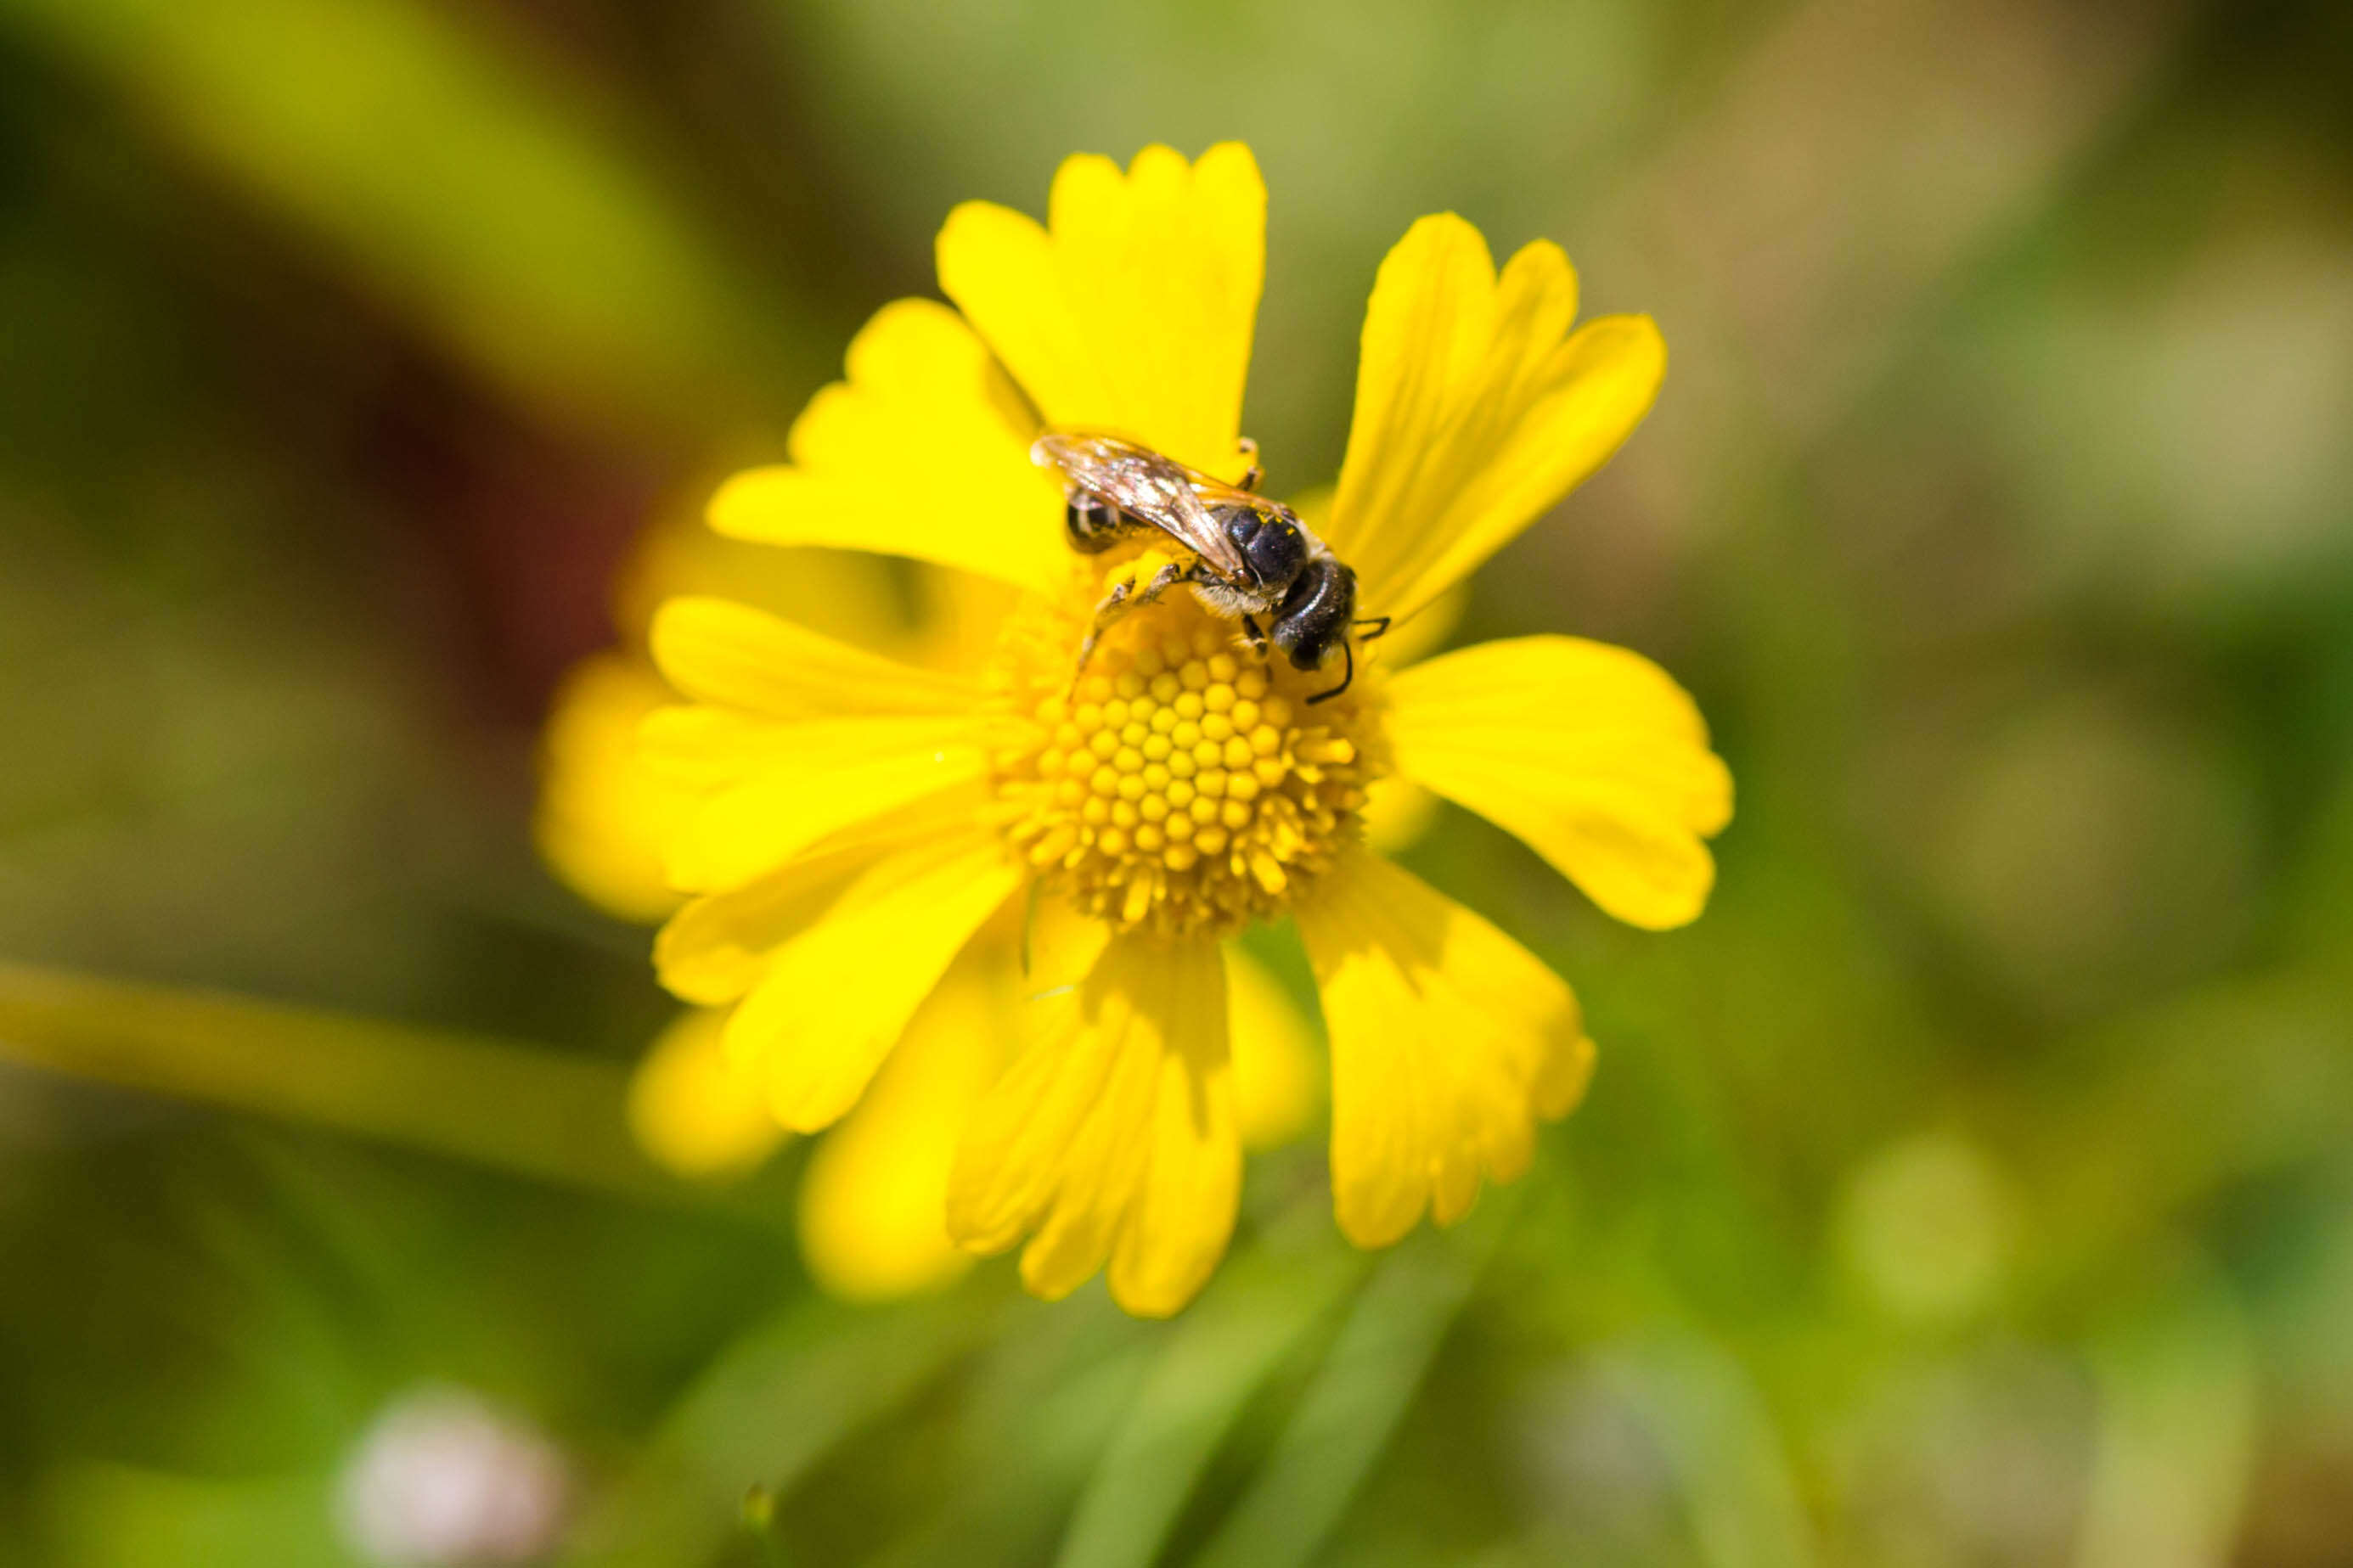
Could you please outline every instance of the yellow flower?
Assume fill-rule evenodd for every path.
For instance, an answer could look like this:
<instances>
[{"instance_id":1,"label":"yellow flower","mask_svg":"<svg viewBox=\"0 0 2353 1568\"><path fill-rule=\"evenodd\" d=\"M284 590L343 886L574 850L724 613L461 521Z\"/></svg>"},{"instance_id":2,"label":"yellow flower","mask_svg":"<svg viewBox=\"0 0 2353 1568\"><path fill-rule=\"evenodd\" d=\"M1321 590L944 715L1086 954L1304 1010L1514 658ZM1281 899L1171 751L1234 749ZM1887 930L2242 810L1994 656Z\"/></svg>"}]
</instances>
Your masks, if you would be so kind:
<instances>
[{"instance_id":1,"label":"yellow flower","mask_svg":"<svg viewBox=\"0 0 2353 1568\"><path fill-rule=\"evenodd\" d=\"M918 566L911 592L877 556L743 545L708 532L695 527L654 529L624 574L619 613L624 646L586 659L559 691L543 747L543 788L535 831L549 865L581 896L627 921L659 921L682 902L661 871L661 837L691 797L666 783L637 750L635 733L649 713L677 700L644 650L646 624L661 599L723 585L765 607L919 665L948 668L987 652L1011 595L988 580ZM944 1285L973 1260L948 1238L944 1219L950 1154L972 1106L1001 1069L1008 1047L1000 1025L1017 984L1018 921L1006 919L967 955L916 1016L890 1063L855 1110L812 1151L799 1193L799 1235L810 1273L833 1293L858 1300L887 1299ZM640 1145L663 1166L691 1179L738 1177L766 1161L787 1134L768 1107L759 1075L724 1049L724 1010L689 1008L650 1045L631 1083L628 1116ZM1261 1148L1294 1138L1321 1107L1314 1046L1288 999L1262 969L1236 954L1236 1049L1246 1143Z\"/></svg>"},{"instance_id":2,"label":"yellow flower","mask_svg":"<svg viewBox=\"0 0 2353 1568\"><path fill-rule=\"evenodd\" d=\"M1027 1286L1056 1298L1107 1267L1113 1298L1141 1315L1175 1312L1200 1289L1229 1240L1242 1166L1225 945L1250 923L1290 914L1306 941L1330 1037L1334 1198L1344 1233L1368 1247L1467 1213L1483 1180L1511 1180L1529 1163L1536 1119L1565 1114L1580 1095L1593 1055L1569 988L1513 940L1366 847L1361 820L1375 783L1401 774L1516 832L1611 915L1652 929L1694 919L1714 877L1704 840L1729 819L1730 782L1687 695L1639 655L1561 636L1492 643L1394 670L1381 641L1361 645L1355 685L1320 704L1337 675L1259 661L1228 622L1176 594L1117 623L1080 673L1073 654L1121 555L1080 557L1062 542L1060 489L1027 454L1042 426L1113 430L1229 480L1246 468L1240 413L1263 259L1264 189L1249 151L1229 143L1192 163L1155 146L1130 166L1073 157L1055 178L1047 225L987 203L956 208L937 242L944 305L906 300L885 307L851 343L846 380L820 391L791 431L787 463L736 476L713 500L712 525L741 540L890 552L996 579L1018 591L987 659L933 669L881 657L721 597L676 599L655 617L653 656L689 703L649 719L640 743L668 785L692 799L663 833L670 879L692 896L656 943L662 980L689 1001L731 1009L724 1037L786 1125L815 1131L851 1111L976 932L1025 910L1035 930L1029 983L990 1013L1020 1046L965 1124L947 1184L947 1229L976 1253L1020 1245ZM1498 275L1476 230L1447 215L1419 221L1380 268L1365 324L1354 426L1323 534L1361 576L1360 612L1407 624L1608 458L1648 410L1663 369L1663 345L1648 318L1608 316L1574 330L1575 277L1557 247L1528 245Z\"/></svg>"}]
</instances>

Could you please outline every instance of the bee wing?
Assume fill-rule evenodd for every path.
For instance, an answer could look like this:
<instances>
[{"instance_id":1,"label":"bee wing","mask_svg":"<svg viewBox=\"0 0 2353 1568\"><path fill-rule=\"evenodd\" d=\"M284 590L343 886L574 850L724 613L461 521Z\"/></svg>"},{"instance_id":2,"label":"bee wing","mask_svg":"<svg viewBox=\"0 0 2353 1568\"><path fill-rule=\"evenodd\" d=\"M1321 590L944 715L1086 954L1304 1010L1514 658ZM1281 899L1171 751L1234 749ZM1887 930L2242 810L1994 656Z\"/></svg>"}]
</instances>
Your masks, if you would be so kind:
<instances>
[{"instance_id":1,"label":"bee wing","mask_svg":"<svg viewBox=\"0 0 2353 1568\"><path fill-rule=\"evenodd\" d=\"M1206 510L1197 487L1224 489L1218 482L1149 448L1112 437L1070 433L1050 433L1038 438L1031 449L1032 462L1058 469L1071 485L1112 503L1124 512L1161 529L1203 559L1213 570L1232 580L1248 577L1243 556Z\"/></svg>"}]
</instances>

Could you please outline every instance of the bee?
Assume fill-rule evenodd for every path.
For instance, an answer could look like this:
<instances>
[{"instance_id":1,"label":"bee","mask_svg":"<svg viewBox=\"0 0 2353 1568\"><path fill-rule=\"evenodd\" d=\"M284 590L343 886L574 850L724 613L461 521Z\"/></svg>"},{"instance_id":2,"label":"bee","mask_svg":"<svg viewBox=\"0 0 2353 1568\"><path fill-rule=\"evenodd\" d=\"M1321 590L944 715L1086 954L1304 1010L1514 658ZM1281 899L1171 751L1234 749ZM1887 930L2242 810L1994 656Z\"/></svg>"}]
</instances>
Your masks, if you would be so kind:
<instances>
[{"instance_id":1,"label":"bee","mask_svg":"<svg viewBox=\"0 0 2353 1568\"><path fill-rule=\"evenodd\" d=\"M1240 623L1254 649L1265 658L1270 643L1302 671L1318 670L1336 646L1346 662L1341 684L1306 699L1311 704L1339 696L1354 680L1352 631L1368 627L1367 641L1388 630L1390 617L1356 617L1356 575L1287 507L1252 493L1261 476L1254 443L1243 443L1253 462L1239 485L1229 485L1152 449L1114 437L1075 432L1049 432L1030 447L1032 463L1059 471L1065 483L1065 531L1070 544L1083 553L1099 553L1146 529L1166 534L1194 555L1191 564L1165 563L1143 584L1123 578L1101 602L1078 658L1082 668L1101 636L1118 619L1182 583L1211 613Z\"/></svg>"}]
</instances>

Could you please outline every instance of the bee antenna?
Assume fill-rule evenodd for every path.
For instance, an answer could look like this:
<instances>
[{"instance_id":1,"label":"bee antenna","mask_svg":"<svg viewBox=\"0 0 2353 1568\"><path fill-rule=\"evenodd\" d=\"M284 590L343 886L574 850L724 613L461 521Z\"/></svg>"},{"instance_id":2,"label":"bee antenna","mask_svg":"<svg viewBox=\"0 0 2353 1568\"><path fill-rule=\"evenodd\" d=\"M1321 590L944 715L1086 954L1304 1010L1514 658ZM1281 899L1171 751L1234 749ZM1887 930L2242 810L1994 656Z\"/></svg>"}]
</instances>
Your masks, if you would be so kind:
<instances>
[{"instance_id":1,"label":"bee antenna","mask_svg":"<svg viewBox=\"0 0 2353 1568\"><path fill-rule=\"evenodd\" d=\"M1354 680L1353 647L1344 639L1342 643L1345 663L1345 670L1343 680L1338 686L1309 697L1305 700L1309 706L1337 697L1347 690Z\"/></svg>"}]
</instances>

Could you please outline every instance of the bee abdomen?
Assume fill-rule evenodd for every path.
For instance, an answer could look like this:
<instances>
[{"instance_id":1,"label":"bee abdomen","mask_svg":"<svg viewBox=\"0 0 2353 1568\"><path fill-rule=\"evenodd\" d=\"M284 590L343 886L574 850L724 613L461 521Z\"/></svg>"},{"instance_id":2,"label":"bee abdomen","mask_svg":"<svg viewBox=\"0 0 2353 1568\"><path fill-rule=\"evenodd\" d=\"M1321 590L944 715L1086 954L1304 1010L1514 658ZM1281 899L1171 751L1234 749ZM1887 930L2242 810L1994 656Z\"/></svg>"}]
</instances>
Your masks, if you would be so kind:
<instances>
[{"instance_id":1,"label":"bee abdomen","mask_svg":"<svg viewBox=\"0 0 2353 1568\"><path fill-rule=\"evenodd\" d=\"M1068 540L1073 548L1085 553L1099 553L1110 548L1125 530L1124 521L1117 509L1100 498L1084 492L1073 492L1066 500L1064 522Z\"/></svg>"}]
</instances>

